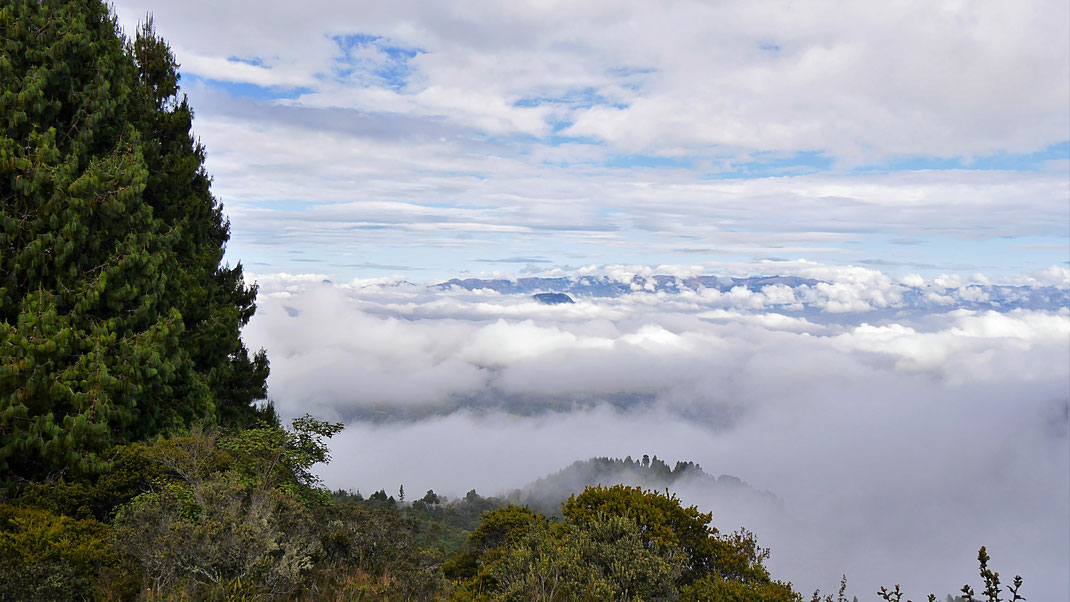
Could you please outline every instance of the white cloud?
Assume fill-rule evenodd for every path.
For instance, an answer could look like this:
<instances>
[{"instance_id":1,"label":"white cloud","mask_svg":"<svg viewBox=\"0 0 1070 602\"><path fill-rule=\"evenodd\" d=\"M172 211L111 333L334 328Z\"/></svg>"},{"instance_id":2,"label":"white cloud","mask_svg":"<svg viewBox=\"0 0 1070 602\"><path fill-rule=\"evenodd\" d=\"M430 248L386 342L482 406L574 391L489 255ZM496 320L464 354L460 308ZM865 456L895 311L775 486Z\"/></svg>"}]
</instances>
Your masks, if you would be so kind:
<instances>
[{"instance_id":1,"label":"white cloud","mask_svg":"<svg viewBox=\"0 0 1070 602\"><path fill-rule=\"evenodd\" d=\"M842 279L799 288L811 295L801 316L786 315L770 308L794 309L792 290L782 285L755 292L738 285L725 294L707 290L670 295L641 292L605 299L580 298L576 304L546 307L522 295L505 295L487 291L435 291L413 284L360 282L343 285L321 284L318 276L263 278L260 310L246 334L251 345L266 347L274 358L272 394L284 412L297 413L309 394L321 408L342 416L370 409L389 413L393 403L443 412L470 405L496 407L506 399L495 395L524 395L526 412L634 392L647 402L661 400L680 411L718 406L765 405L785 392L823 386L833 371L907 378L916 374L953 384L1006 381L1057 383L1070 377L1067 343L1070 338L1070 313L1017 309L1001 312L954 309L949 312L887 318L872 313L871 299L901 295L887 277L851 269L838 273ZM621 278L621 267L606 272ZM782 376L769 382L771 372Z\"/></svg>"},{"instance_id":2,"label":"white cloud","mask_svg":"<svg viewBox=\"0 0 1070 602\"><path fill-rule=\"evenodd\" d=\"M773 572L805 590L834 588L842 571L859 597L897 581L915 592L951 593L973 574L975 548L988 544L1000 570L1021 572L1037 599L1065 598L1066 538L1070 489L1065 408L1070 371L1070 311L957 309L966 280L936 284L914 276L897 283L879 271L797 263L796 270L827 279L828 288L806 287L813 296L802 311L790 309L799 291L769 285L758 291L638 292L557 306L534 303L529 297L488 291L442 290L392 279L328 285L317 275L261 277L260 308L244 335L251 346L266 346L272 361L271 394L284 416L311 412L348 421L347 431L333 444L336 461L322 473L333 488L434 490L456 496L474 487L485 495L523 485L583 457L657 454L662 458L697 461L711 472L733 474L784 499L784 513L772 513L684 488L685 500L712 509L720 528L750 527L773 552ZM830 314L841 304L930 290L944 290L954 305L932 314L904 307L856 314ZM583 269L582 275L623 283L662 272L639 266Z\"/></svg>"},{"instance_id":3,"label":"white cloud","mask_svg":"<svg viewBox=\"0 0 1070 602\"><path fill-rule=\"evenodd\" d=\"M1053 265L1036 273L1022 276L1016 279L1018 284L1030 286L1045 286L1070 287L1070 268L1060 265Z\"/></svg>"},{"instance_id":4,"label":"white cloud","mask_svg":"<svg viewBox=\"0 0 1070 602\"><path fill-rule=\"evenodd\" d=\"M1005 273L1033 270L1061 261L1052 245L1065 244L1067 183L1065 170L895 170L896 160L915 157L962 157L967 168L976 157L995 156L994 167L1020 168L1006 153L1042 153L1065 140L1070 121L1070 17L1065 2L915 2L852 6L821 2L795 6L777 2L552 4L536 3L317 2L301 4L238 0L155 5L124 0L116 8L127 29L148 10L189 74L213 81L189 81L197 134L207 146L209 170L234 222L232 253L256 255L277 270L296 268L275 252L279 240L313 249L315 257L355 276L340 254L404 249L440 270L469 266L475 249L504 244L512 257L540 256L558 266L623 262L696 264L712 257L800 257L839 264L895 258L915 273L973 272L999 261ZM294 89L278 100L232 97L218 81ZM294 216L268 203L342 204ZM844 167L889 161L889 169L845 175ZM960 244L989 241L992 245L961 254L947 250L948 239ZM752 160L764 165L752 180L745 166ZM727 170L744 178L707 179Z\"/></svg>"},{"instance_id":5,"label":"white cloud","mask_svg":"<svg viewBox=\"0 0 1070 602\"><path fill-rule=\"evenodd\" d=\"M175 53L183 57L181 68L182 72L196 75L203 78L238 83L246 83L264 87L302 87L315 85L316 81L314 75L283 67L269 67L217 56L205 56L192 52L186 52L176 48Z\"/></svg>"},{"instance_id":6,"label":"white cloud","mask_svg":"<svg viewBox=\"0 0 1070 602\"><path fill-rule=\"evenodd\" d=\"M547 109L513 105L519 98L566 98L569 90L584 90L615 105L559 102L553 110L574 123L567 132L598 137L621 149L658 151L715 146L750 151L821 149L848 161L897 154L976 155L1000 151L1027 152L1062 140L1067 124L1067 8L1059 2L906 3L849 7L836 3L810 3L800 8L769 2L732 2L713 5L630 2L547 7L528 3L486 4L474 9L418 3L367 3L358 8L341 3L316 3L295 11L293 6L232 1L151 7L129 1L118 3L124 19L153 10L162 33L180 41L190 70L252 82L247 70L220 70L200 58L257 57L303 69L306 77L328 72L339 55L330 38L339 34L371 34L423 52L411 60L414 76L400 94L385 88L364 89L360 80L325 84L307 101L336 103L350 94L346 105L365 110L399 110L452 115L465 122L485 110L487 119L475 127L531 132L544 130L524 115L545 116Z\"/></svg>"}]
</instances>

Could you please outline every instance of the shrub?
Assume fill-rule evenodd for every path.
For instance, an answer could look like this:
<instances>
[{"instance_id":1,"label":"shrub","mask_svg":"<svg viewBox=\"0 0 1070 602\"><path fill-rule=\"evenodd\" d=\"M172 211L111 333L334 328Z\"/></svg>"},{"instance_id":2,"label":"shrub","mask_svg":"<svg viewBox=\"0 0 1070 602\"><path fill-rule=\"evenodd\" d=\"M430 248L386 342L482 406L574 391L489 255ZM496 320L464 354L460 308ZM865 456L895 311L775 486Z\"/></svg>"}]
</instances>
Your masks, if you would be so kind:
<instances>
[{"instance_id":1,"label":"shrub","mask_svg":"<svg viewBox=\"0 0 1070 602\"><path fill-rule=\"evenodd\" d=\"M91 518L80 519L54 514L46 509L0 504L0 600L65 600L86 599L94 596L97 590L95 580L102 569L118 566L119 556L110 543L111 529L106 525Z\"/></svg>"}]
</instances>

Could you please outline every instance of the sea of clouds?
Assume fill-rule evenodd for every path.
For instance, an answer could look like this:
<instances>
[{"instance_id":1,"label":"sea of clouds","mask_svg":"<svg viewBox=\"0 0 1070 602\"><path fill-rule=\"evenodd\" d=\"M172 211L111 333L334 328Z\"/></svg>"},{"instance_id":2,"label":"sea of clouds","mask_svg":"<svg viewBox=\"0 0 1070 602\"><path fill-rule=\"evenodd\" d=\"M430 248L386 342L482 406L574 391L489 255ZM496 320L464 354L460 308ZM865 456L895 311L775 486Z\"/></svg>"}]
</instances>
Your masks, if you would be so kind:
<instances>
[{"instance_id":1,"label":"sea of clouds","mask_svg":"<svg viewBox=\"0 0 1070 602\"><path fill-rule=\"evenodd\" d=\"M509 491L585 457L655 454L667 461L698 461L709 473L734 475L784 501L780 510L742 504L709 509L702 487L681 489L684 500L714 512L714 524L725 531L747 526L772 550L772 571L804 590L833 589L844 572L859 599L871 598L878 586L900 583L918 598L931 591L942 598L976 574L976 548L987 544L1003 576L1022 573L1035 600L1066 598L1070 558L1070 453L1066 413L1070 395L1070 311L1064 302L1031 308L1029 290L1068 291L1068 272L1062 267L1018 280L1017 298L994 309L975 309L985 285L955 277L890 276L873 269L799 264L778 266L817 283L653 292L642 287L612 297L577 297L575 304L545 305L526 294L503 294L487 288L435 287L396 278L335 283L320 275L261 275L257 314L244 333L250 348L267 348L271 362L270 395L284 417L304 414L346 422L348 428L332 442L334 461L321 474L332 489L435 491L456 497L473 488L485 495ZM568 275L636 283L672 269L609 267Z\"/></svg>"}]
</instances>

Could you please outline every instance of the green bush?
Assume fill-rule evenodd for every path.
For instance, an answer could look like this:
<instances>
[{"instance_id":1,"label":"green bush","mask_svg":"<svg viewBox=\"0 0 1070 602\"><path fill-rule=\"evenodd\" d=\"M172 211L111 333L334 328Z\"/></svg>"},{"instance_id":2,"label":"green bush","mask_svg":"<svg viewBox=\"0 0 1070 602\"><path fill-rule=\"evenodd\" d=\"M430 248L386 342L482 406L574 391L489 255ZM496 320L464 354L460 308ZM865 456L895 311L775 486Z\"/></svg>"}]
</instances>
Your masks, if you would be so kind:
<instances>
[{"instance_id":1,"label":"green bush","mask_svg":"<svg viewBox=\"0 0 1070 602\"><path fill-rule=\"evenodd\" d=\"M641 537L662 552L682 554L683 568L677 583L684 585L707 576L715 576L723 580L750 583L769 583L770 577L762 563L768 555L768 551L758 547L753 535L744 531L724 536L711 526L712 514L699 512L694 506L684 507L676 496L672 494L621 485L589 487L581 494L572 496L564 503L562 512L568 521L582 525L589 523L604 514L631 518L638 526Z\"/></svg>"},{"instance_id":2,"label":"green bush","mask_svg":"<svg viewBox=\"0 0 1070 602\"><path fill-rule=\"evenodd\" d=\"M618 600L624 601L667 600L675 598L674 582L681 569L680 559L663 553L644 540L635 521L625 517L602 515L582 526L570 525L557 525L549 527L535 523L492 565L491 570L499 589L491 598L506 600Z\"/></svg>"},{"instance_id":3,"label":"green bush","mask_svg":"<svg viewBox=\"0 0 1070 602\"><path fill-rule=\"evenodd\" d=\"M54 514L46 509L0 504L0 600L75 600L95 597L98 590L96 580L101 571L119 564L119 555L111 543L111 528L95 519L80 519Z\"/></svg>"},{"instance_id":4,"label":"green bush","mask_svg":"<svg viewBox=\"0 0 1070 602\"><path fill-rule=\"evenodd\" d=\"M564 522L555 523L525 507L509 506L484 514L482 523L471 533L463 549L443 566L444 574L458 585L457 600L674 600L682 596L688 600L795 602L801 598L786 584L772 581L762 563L769 553L758 546L752 534L742 531L725 536L709 525L711 515L683 505L674 495L619 485L612 487L591 487L563 504Z\"/></svg>"},{"instance_id":5,"label":"green bush","mask_svg":"<svg viewBox=\"0 0 1070 602\"><path fill-rule=\"evenodd\" d=\"M680 602L798 602L802 600L800 595L792 590L789 584L779 582L761 583L743 583L732 581L728 581L714 577L705 577L680 588Z\"/></svg>"},{"instance_id":6,"label":"green bush","mask_svg":"<svg viewBox=\"0 0 1070 602\"><path fill-rule=\"evenodd\" d=\"M117 546L134 559L145 575L151 594L184 594L197 598L222 598L240 583L243 592L276 598L290 594L300 587L320 549L310 516L303 506L288 496L272 490L259 490L248 494L233 474L226 473L208 479L194 486L177 486L140 496L122 510L115 521Z\"/></svg>"},{"instance_id":7,"label":"green bush","mask_svg":"<svg viewBox=\"0 0 1070 602\"><path fill-rule=\"evenodd\" d=\"M408 517L391 508L365 508L350 504L340 504L318 510L321 546L326 555L325 570L334 575L336 582L343 575L360 574L368 577L377 584L376 595L384 598L415 599L430 599L442 592L446 584L442 576L442 553L437 547L427 545L419 522L412 517Z\"/></svg>"}]
</instances>

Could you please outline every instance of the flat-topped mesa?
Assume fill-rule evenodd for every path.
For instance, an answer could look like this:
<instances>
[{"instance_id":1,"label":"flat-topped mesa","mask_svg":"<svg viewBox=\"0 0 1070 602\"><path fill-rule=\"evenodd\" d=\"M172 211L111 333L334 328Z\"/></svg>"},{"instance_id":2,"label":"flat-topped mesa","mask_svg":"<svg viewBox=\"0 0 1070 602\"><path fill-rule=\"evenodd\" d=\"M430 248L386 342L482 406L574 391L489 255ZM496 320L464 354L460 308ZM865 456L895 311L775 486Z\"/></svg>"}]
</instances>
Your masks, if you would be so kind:
<instances>
[{"instance_id":1,"label":"flat-topped mesa","mask_svg":"<svg viewBox=\"0 0 1070 602\"><path fill-rule=\"evenodd\" d=\"M549 305L568 304L576 303L569 295L562 293L539 293L532 296L538 302Z\"/></svg>"}]
</instances>

